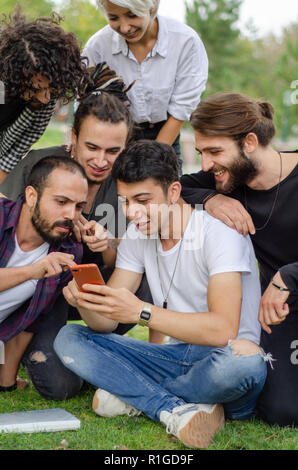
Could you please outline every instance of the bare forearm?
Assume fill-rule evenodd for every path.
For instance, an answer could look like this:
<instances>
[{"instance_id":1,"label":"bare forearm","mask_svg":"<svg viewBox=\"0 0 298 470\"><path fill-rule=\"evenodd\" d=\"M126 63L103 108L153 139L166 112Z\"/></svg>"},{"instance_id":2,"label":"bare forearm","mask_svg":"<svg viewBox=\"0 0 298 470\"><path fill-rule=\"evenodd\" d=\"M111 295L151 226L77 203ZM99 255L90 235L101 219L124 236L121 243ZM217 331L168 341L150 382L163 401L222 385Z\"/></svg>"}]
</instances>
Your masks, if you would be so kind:
<instances>
[{"instance_id":1,"label":"bare forearm","mask_svg":"<svg viewBox=\"0 0 298 470\"><path fill-rule=\"evenodd\" d=\"M85 309L81 308L77 308L82 318L89 328L93 329L92 330L104 333L109 333L113 331L117 328L118 322L112 320L104 317L98 313Z\"/></svg>"},{"instance_id":2,"label":"bare forearm","mask_svg":"<svg viewBox=\"0 0 298 470\"><path fill-rule=\"evenodd\" d=\"M153 306L151 319L149 325L153 329L165 335L170 336L190 344L197 344L216 347L222 347L226 345L228 340L236 337L238 330L238 322L232 324L219 314L214 312L194 313L182 313L168 310ZM240 314L235 313L235 318Z\"/></svg>"},{"instance_id":3,"label":"bare forearm","mask_svg":"<svg viewBox=\"0 0 298 470\"><path fill-rule=\"evenodd\" d=\"M32 272L31 265L21 267L1 268L0 271L0 292L2 292L23 283L24 282L32 279Z\"/></svg>"},{"instance_id":4,"label":"bare forearm","mask_svg":"<svg viewBox=\"0 0 298 470\"><path fill-rule=\"evenodd\" d=\"M118 243L116 239L111 239L113 240L109 240L109 245L107 249L103 252L102 253L104 264L111 268L114 268L115 266L117 254L117 251Z\"/></svg>"},{"instance_id":5,"label":"bare forearm","mask_svg":"<svg viewBox=\"0 0 298 470\"><path fill-rule=\"evenodd\" d=\"M157 141L165 143L169 145L172 145L177 137L184 123L184 121L182 121L178 120L171 116L170 115L168 119L165 123L159 132L156 138Z\"/></svg>"}]
</instances>

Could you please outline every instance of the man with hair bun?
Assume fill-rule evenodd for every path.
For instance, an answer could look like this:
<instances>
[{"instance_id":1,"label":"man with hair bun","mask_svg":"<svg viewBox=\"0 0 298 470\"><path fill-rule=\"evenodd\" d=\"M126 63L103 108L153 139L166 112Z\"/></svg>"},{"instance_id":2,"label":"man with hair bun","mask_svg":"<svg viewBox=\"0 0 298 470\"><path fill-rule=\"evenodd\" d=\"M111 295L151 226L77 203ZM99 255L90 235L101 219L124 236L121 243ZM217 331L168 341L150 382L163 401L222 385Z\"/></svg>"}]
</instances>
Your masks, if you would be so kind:
<instances>
[{"instance_id":1,"label":"man with hair bun","mask_svg":"<svg viewBox=\"0 0 298 470\"><path fill-rule=\"evenodd\" d=\"M81 56L80 45L74 34L63 30L59 25L61 17L53 12L51 17L38 18L33 21L28 21L17 6L9 18L4 15L0 21L0 79L3 83L5 88L4 104L0 105L0 183L5 179L22 157L26 155L30 148L43 134L53 114L56 102L59 99L66 103L80 95L88 82L88 76L85 63Z\"/></svg>"},{"instance_id":2,"label":"man with hair bun","mask_svg":"<svg viewBox=\"0 0 298 470\"><path fill-rule=\"evenodd\" d=\"M276 151L272 146L271 142L275 132L273 121L273 108L271 104L253 99L236 93L225 93L211 96L202 102L192 114L191 123L195 132L196 148L201 156L202 171L191 175L184 175L181 180L183 197L191 204L203 204L206 211L246 237L250 233L259 265L262 293L259 311L259 320L262 326L261 345L271 358L266 382L259 400L258 409L260 417L271 424L298 426L298 407L297 403L298 379L295 351L297 347L298 315L298 218L297 214L298 200L298 151Z\"/></svg>"}]
</instances>

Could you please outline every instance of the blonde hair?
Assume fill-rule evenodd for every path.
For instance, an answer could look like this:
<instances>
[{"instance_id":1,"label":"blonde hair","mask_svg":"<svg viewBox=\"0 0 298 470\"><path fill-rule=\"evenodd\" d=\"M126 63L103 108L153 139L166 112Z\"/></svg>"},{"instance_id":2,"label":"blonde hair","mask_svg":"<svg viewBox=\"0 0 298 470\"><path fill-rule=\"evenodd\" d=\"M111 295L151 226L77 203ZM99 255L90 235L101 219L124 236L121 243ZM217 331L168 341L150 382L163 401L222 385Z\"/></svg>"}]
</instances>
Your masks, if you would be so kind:
<instances>
[{"instance_id":1,"label":"blonde hair","mask_svg":"<svg viewBox=\"0 0 298 470\"><path fill-rule=\"evenodd\" d=\"M138 17L144 17L149 10L152 10L152 17L155 18L159 5L160 0L109 0L110 2L123 8L127 8ZM107 0L97 0L98 7L105 16L106 14L105 5Z\"/></svg>"}]
</instances>

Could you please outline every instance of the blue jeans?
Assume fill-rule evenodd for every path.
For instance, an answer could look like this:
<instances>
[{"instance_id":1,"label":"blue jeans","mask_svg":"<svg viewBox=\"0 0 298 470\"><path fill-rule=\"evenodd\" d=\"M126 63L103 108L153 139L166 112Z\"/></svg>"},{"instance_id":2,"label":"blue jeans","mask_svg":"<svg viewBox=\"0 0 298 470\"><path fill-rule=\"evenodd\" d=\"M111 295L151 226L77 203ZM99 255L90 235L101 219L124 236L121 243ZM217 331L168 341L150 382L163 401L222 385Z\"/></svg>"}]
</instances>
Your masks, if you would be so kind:
<instances>
[{"instance_id":1,"label":"blue jeans","mask_svg":"<svg viewBox=\"0 0 298 470\"><path fill-rule=\"evenodd\" d=\"M158 345L113 334L102 334L80 325L73 324L62 327L54 343L54 348L64 365L88 382L111 393L140 410L155 421L159 421L160 412L164 410L171 412L175 407L189 403L223 403L227 419L247 419L253 416L257 398L263 387L266 376L266 365L261 353L248 356L235 356L230 346L219 348L187 344L169 345Z\"/></svg>"}]
</instances>

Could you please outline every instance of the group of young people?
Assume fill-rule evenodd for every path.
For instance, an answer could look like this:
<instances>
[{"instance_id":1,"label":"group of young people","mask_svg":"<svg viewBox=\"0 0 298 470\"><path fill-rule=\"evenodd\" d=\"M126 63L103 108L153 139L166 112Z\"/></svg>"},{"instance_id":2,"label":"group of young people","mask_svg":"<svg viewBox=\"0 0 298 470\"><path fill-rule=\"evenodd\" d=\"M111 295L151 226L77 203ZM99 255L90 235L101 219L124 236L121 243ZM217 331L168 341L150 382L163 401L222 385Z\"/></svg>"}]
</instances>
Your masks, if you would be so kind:
<instances>
[{"instance_id":1,"label":"group of young people","mask_svg":"<svg viewBox=\"0 0 298 470\"><path fill-rule=\"evenodd\" d=\"M79 62L77 83L68 84L66 69L73 59L60 61L65 80L57 90L51 64L43 65L31 40L30 28L45 28L44 20L27 23L20 17L0 30L0 51L6 35L11 40L11 28L22 30L19 40L30 61L19 65L28 87L20 90L6 78L9 67L0 69L0 77L5 83L9 103L22 104L20 113L8 118L0 129L0 164L2 169L0 227L0 340L5 343L5 363L0 366L0 392L9 392L27 385L16 377L21 360L34 386L44 397L61 400L78 394L85 380L96 388L92 406L96 414L106 417L143 414L160 423L188 447L206 448L227 419L248 419L257 415L271 424L290 425L298 423L298 408L294 399L298 386L296 362L291 360L297 327L298 298L297 203L298 152L276 152L271 143L274 133L272 105L235 93L222 93L199 101L207 79L208 60L201 40L191 28L158 15L158 0L97 0L109 24L88 40ZM20 142L28 130L21 126L26 109L34 114L59 97L70 96L69 91L79 99L73 125L71 146L33 150L17 145L12 159L6 144L18 133ZM197 150L201 154L202 172L181 176L179 133L184 121L189 119L194 130ZM68 268L80 262L98 264L107 282L103 286L88 284L80 291ZM149 328L149 342L135 340L123 335L137 323ZM48 35L53 38L60 27L47 21ZM87 326L66 323L72 318L82 318ZM86 59L94 69L86 69Z\"/></svg>"}]
</instances>

